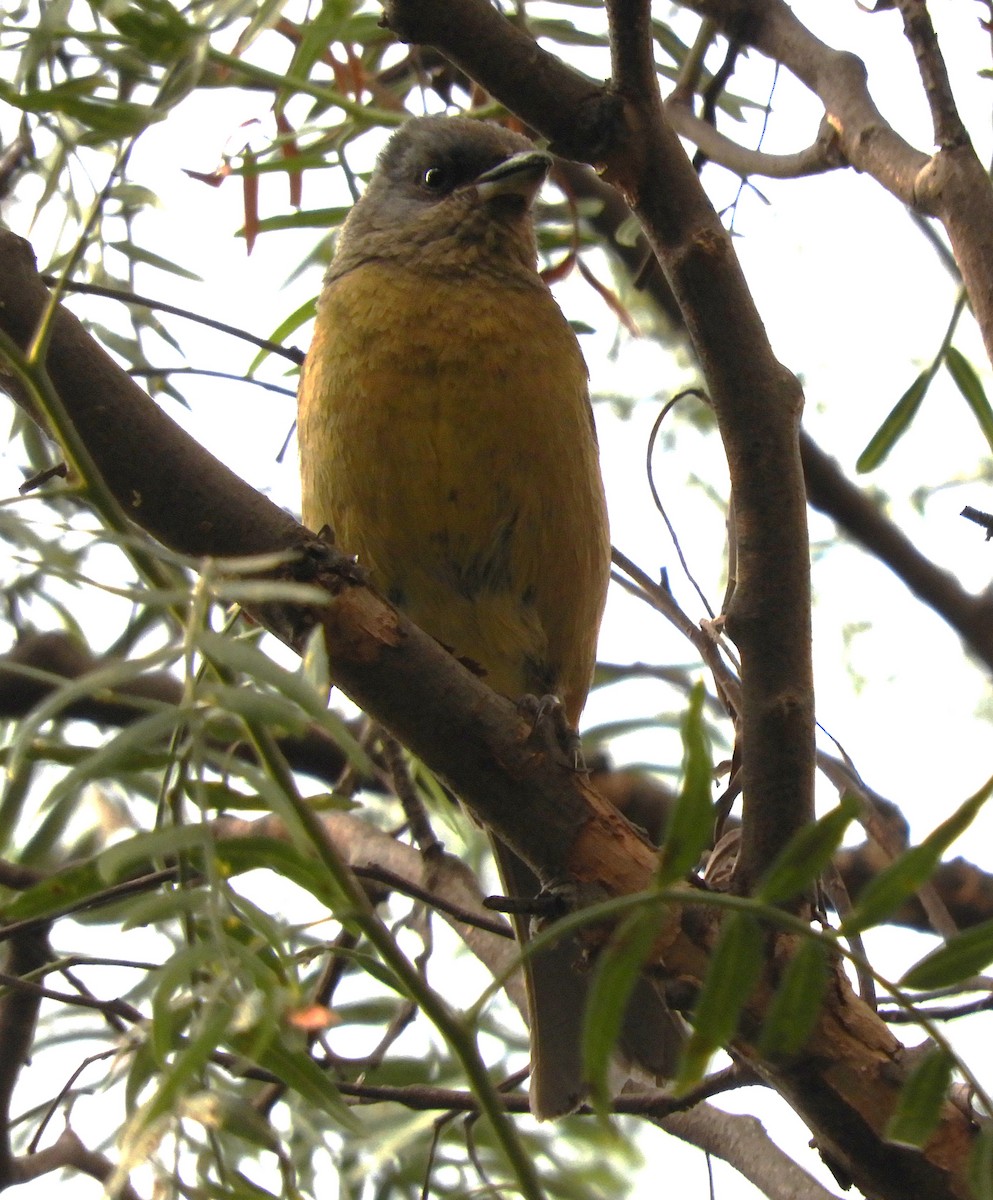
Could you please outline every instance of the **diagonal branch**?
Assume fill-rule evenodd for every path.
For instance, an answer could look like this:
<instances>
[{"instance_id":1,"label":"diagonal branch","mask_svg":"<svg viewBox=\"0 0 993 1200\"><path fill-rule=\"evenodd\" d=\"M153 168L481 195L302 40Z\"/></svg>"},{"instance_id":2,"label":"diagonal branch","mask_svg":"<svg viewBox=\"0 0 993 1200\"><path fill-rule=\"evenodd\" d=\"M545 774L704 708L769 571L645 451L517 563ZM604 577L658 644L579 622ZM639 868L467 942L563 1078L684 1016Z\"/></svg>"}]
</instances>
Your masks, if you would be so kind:
<instances>
[{"instance_id":1,"label":"diagonal branch","mask_svg":"<svg viewBox=\"0 0 993 1200\"><path fill-rule=\"evenodd\" d=\"M967 145L970 139L956 106L943 56L924 0L899 0L898 6L904 21L905 34L914 51L932 117L935 144L944 150Z\"/></svg>"},{"instance_id":2,"label":"diagonal branch","mask_svg":"<svg viewBox=\"0 0 993 1200\"><path fill-rule=\"evenodd\" d=\"M993 291L988 284L993 275L993 185L956 113L944 69L923 3L901 0L908 35L916 51L935 126L938 151L930 158L900 137L881 114L870 97L866 67L855 54L831 49L806 29L784 0L686 0L686 7L714 21L728 36L736 36L786 67L823 102L827 119L835 130L841 152L853 167L866 173L916 212L936 217L944 224L989 358L993 363Z\"/></svg>"}]
</instances>

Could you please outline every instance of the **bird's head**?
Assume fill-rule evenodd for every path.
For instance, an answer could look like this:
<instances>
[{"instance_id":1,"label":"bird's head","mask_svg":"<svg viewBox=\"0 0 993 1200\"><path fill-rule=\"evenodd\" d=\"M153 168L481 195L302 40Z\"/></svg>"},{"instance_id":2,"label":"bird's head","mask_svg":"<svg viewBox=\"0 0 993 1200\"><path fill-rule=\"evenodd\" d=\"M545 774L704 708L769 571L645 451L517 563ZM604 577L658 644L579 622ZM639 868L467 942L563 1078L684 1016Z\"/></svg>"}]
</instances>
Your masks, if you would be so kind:
<instances>
[{"instance_id":1,"label":"bird's head","mask_svg":"<svg viewBox=\"0 0 993 1200\"><path fill-rule=\"evenodd\" d=\"M536 255L531 207L551 164L551 158L522 136L500 126L461 118L427 117L411 119L394 134L381 154L364 195L354 207L344 229L333 271L338 274L370 259L416 259L419 266L443 273L473 265L500 271L502 263L518 271L522 265L533 271Z\"/></svg>"}]
</instances>

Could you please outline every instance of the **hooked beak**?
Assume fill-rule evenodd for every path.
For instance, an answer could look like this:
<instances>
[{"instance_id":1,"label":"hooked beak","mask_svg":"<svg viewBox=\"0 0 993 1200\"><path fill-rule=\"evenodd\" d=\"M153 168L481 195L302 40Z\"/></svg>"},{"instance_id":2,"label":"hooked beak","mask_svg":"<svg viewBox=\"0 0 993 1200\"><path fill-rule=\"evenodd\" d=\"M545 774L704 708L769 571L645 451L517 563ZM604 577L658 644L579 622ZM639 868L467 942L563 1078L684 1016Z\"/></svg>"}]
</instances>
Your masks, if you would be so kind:
<instances>
[{"instance_id":1,"label":"hooked beak","mask_svg":"<svg viewBox=\"0 0 993 1200\"><path fill-rule=\"evenodd\" d=\"M502 196L518 196L530 205L544 182L552 163L550 156L538 149L514 155L477 177L474 184L480 199L486 202Z\"/></svg>"}]
</instances>

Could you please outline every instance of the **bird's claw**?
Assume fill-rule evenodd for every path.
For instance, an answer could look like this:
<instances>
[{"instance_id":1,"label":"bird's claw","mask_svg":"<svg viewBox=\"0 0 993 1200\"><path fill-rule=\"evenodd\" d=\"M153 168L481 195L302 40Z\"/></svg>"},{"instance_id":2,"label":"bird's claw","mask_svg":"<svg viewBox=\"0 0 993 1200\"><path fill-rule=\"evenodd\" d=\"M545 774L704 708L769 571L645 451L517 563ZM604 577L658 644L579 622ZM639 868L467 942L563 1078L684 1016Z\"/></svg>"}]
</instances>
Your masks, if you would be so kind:
<instances>
[{"instance_id":1,"label":"bird's claw","mask_svg":"<svg viewBox=\"0 0 993 1200\"><path fill-rule=\"evenodd\" d=\"M577 772L586 772L586 766L579 734L568 722L561 699L553 694L538 696L528 694L519 699L517 707L523 718L531 723L531 737L539 742L554 760Z\"/></svg>"}]
</instances>

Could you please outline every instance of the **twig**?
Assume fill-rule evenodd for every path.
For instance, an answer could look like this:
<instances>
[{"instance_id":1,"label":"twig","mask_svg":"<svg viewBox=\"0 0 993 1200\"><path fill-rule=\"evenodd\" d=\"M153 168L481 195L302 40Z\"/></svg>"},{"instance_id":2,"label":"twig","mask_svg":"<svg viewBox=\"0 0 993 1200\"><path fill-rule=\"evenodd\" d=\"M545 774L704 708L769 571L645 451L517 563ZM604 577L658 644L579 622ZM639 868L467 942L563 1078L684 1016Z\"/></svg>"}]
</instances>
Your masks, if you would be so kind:
<instances>
[{"instance_id":1,"label":"twig","mask_svg":"<svg viewBox=\"0 0 993 1200\"><path fill-rule=\"evenodd\" d=\"M301 365L305 356L304 352L295 347L286 347L242 329L178 306L147 297L104 286L69 280L62 285L65 291L98 296L176 316L207 327L247 342L272 354L283 357L297 365ZM43 273L40 279L50 286L57 282L57 278Z\"/></svg>"},{"instance_id":2,"label":"twig","mask_svg":"<svg viewBox=\"0 0 993 1200\"><path fill-rule=\"evenodd\" d=\"M905 34L913 49L932 116L935 143L942 149L951 149L969 144L970 139L956 106L945 64L925 0L897 0L904 23Z\"/></svg>"},{"instance_id":3,"label":"twig","mask_svg":"<svg viewBox=\"0 0 993 1200\"><path fill-rule=\"evenodd\" d=\"M988 541L993 537L993 514L986 513L976 509L971 506L965 506L960 515L966 519L975 523L985 528L986 532L985 540Z\"/></svg>"}]
</instances>

